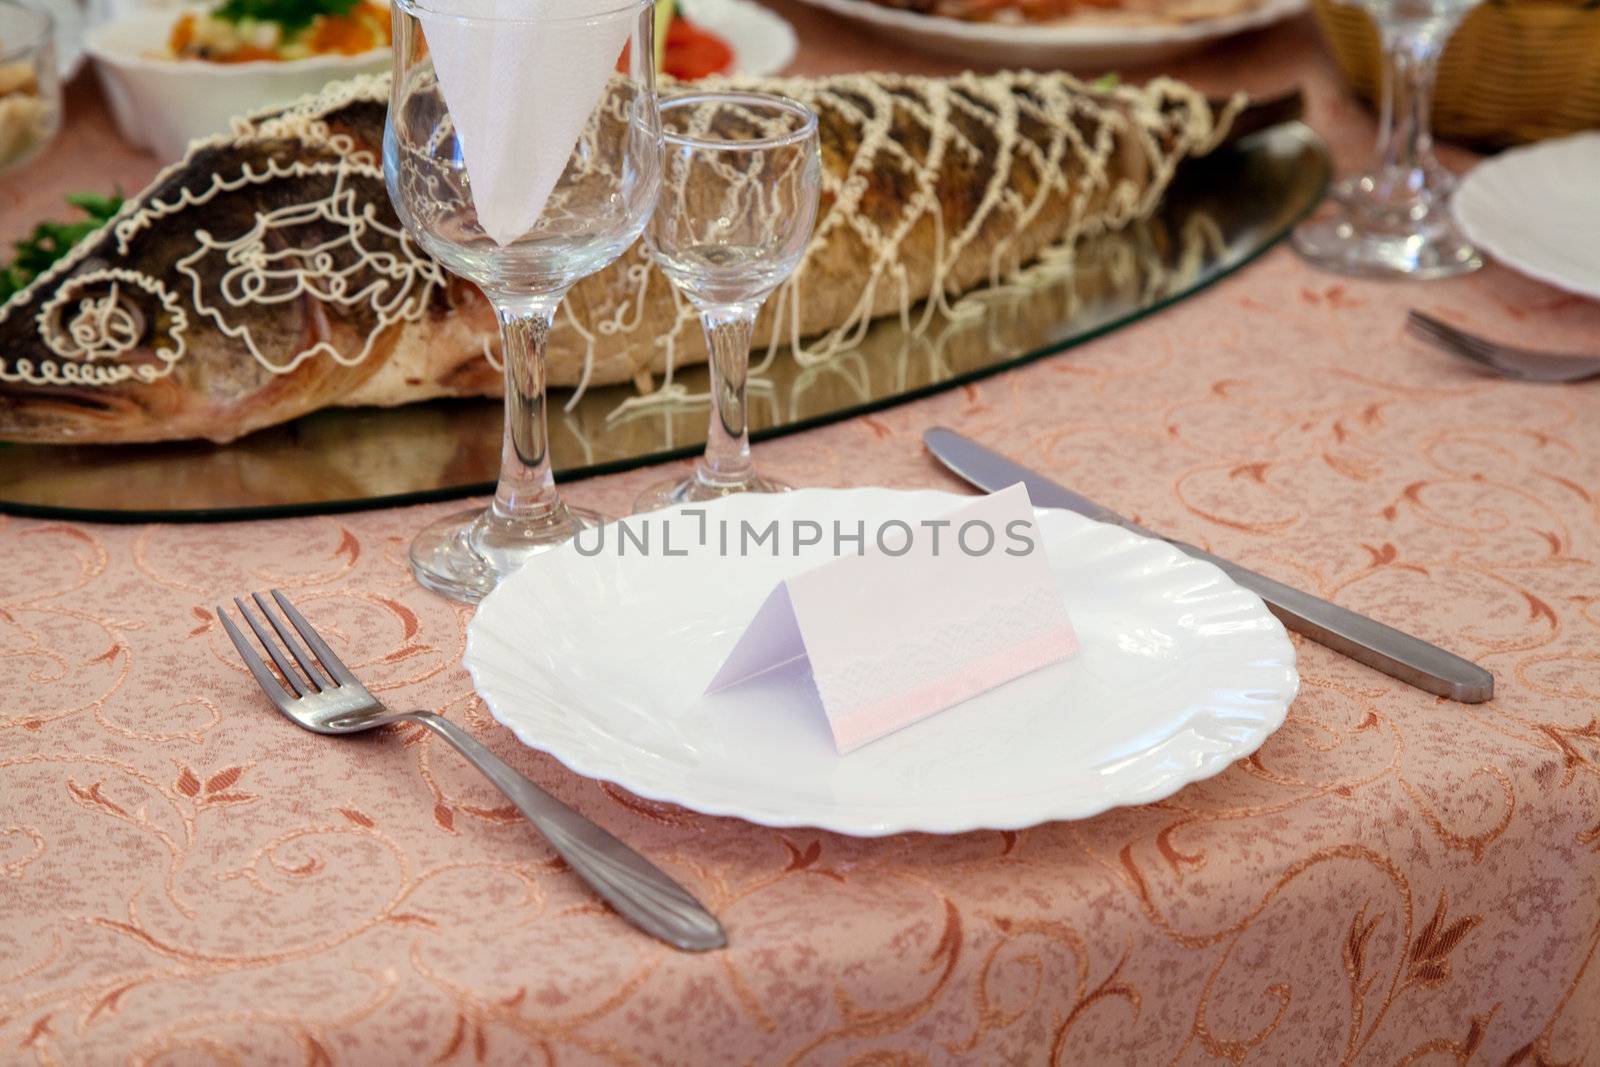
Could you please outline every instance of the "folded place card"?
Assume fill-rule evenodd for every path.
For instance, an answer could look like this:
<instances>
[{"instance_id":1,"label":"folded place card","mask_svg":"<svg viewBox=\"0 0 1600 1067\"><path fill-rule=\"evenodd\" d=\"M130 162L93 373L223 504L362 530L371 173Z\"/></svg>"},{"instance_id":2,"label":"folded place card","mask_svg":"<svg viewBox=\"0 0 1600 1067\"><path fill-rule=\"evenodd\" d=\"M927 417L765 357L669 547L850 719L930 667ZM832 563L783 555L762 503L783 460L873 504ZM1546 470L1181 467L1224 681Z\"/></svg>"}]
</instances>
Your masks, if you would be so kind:
<instances>
[{"instance_id":1,"label":"folded place card","mask_svg":"<svg viewBox=\"0 0 1600 1067\"><path fill-rule=\"evenodd\" d=\"M867 540L865 553L840 557L784 581L768 596L706 690L720 690L802 659L808 664L839 752L847 752L1025 674L1071 656L1078 646L1043 548L1025 487L1019 484L929 522L895 524Z\"/></svg>"},{"instance_id":2,"label":"folded place card","mask_svg":"<svg viewBox=\"0 0 1600 1067\"><path fill-rule=\"evenodd\" d=\"M533 228L567 167L582 132L602 99L638 16L636 9L620 9L617 0L435 0L419 12L436 74L458 136L480 225L498 245L511 244Z\"/></svg>"}]
</instances>

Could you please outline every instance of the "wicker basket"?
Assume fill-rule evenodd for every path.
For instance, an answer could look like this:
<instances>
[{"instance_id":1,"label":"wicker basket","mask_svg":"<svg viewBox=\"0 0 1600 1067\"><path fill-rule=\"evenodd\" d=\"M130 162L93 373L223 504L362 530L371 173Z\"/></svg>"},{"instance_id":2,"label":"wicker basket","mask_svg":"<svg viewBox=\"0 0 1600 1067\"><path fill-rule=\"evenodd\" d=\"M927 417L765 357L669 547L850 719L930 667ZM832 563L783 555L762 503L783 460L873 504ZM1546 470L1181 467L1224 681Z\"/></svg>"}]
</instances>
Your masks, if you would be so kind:
<instances>
[{"instance_id":1,"label":"wicker basket","mask_svg":"<svg viewBox=\"0 0 1600 1067\"><path fill-rule=\"evenodd\" d=\"M1492 0L1470 12L1449 42L1442 58L1433 114L1434 131L1442 138L1498 148L1600 126L1600 0ZM1318 21L1343 72L1361 96L1371 102L1381 81L1382 60L1377 32L1368 15L1358 7L1329 0L1313 0Z\"/></svg>"}]
</instances>

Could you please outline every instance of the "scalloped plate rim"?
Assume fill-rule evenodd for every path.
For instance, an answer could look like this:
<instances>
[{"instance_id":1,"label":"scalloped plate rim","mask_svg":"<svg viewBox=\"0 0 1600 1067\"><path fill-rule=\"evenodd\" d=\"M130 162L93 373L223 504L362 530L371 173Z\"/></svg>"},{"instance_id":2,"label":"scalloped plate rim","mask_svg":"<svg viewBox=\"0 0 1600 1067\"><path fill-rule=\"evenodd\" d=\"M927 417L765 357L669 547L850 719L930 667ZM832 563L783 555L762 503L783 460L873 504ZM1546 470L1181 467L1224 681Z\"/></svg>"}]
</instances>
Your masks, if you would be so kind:
<instances>
[{"instance_id":1,"label":"scalloped plate rim","mask_svg":"<svg viewBox=\"0 0 1600 1067\"><path fill-rule=\"evenodd\" d=\"M763 803L759 796L724 802L686 795L682 786L658 785L585 758L589 753L564 749L559 739L540 738L534 731L535 724L506 710L479 671L489 665L481 658L480 623L488 597L468 625L463 660L474 687L495 721L510 730L522 745L548 755L579 776L615 785L646 800L675 805L704 815L736 818L775 829L810 828L871 839L913 832L956 834L978 831L1016 831L1049 822L1088 819L1119 807L1143 805L1165 799L1188 785L1214 777L1236 762L1253 754L1284 722L1300 688L1295 649L1281 625L1262 603L1261 614L1274 625L1283 683L1275 709L1262 716L1260 724L1221 754L1209 755L1190 773L1165 776L1156 782L1084 803L1039 804L1011 819L979 818L939 818L883 810L872 823L792 812ZM1208 572L1220 595L1230 589L1244 591L1214 565L1188 556L1166 542L1145 538L1067 511L1035 507L1036 514L1062 516L1081 529L1095 527L1111 530L1161 559L1162 564ZM916 497L938 497L956 505L972 497L935 490L865 489L798 490L773 499L792 499L799 493L902 493ZM489 596L504 599L522 575L535 573L549 555L536 558ZM750 501L752 497L732 497L708 506Z\"/></svg>"}]
</instances>

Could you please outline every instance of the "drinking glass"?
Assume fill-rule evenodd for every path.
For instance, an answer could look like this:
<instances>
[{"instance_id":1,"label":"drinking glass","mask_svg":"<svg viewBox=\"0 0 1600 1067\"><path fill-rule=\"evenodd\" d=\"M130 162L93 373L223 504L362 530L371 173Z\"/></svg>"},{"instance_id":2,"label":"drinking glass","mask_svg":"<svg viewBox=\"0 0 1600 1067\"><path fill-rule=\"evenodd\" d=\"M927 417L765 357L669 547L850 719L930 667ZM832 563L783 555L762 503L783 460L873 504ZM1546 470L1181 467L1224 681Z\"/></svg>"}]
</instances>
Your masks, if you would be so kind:
<instances>
[{"instance_id":1,"label":"drinking glass","mask_svg":"<svg viewBox=\"0 0 1600 1067\"><path fill-rule=\"evenodd\" d=\"M1481 0L1356 0L1379 27L1385 58L1376 170L1339 182L1326 209L1296 229L1293 240L1298 251L1315 264L1357 275L1422 279L1449 277L1479 269L1483 261L1455 223L1448 207L1455 180L1434 155L1431 131L1432 95L1440 54L1464 15Z\"/></svg>"},{"instance_id":2,"label":"drinking glass","mask_svg":"<svg viewBox=\"0 0 1600 1067\"><path fill-rule=\"evenodd\" d=\"M663 189L645 238L656 263L699 312L708 348L711 377L711 413L706 450L691 476L652 487L637 500L636 512L740 492L778 492L789 487L757 475L750 459L746 391L752 331L763 302L796 269L810 240L817 212L821 170L816 116L801 104L783 97L749 93L704 93L668 98L661 103L664 145Z\"/></svg>"},{"instance_id":3,"label":"drinking glass","mask_svg":"<svg viewBox=\"0 0 1600 1067\"><path fill-rule=\"evenodd\" d=\"M655 202L660 183L661 141L655 88L653 0L505 2L491 0L394 0L394 75L384 143L386 182L406 230L448 270L478 285L494 308L501 328L505 386L505 416L501 468L494 500L486 511L455 514L424 529L410 547L411 568L422 585L455 599L475 603L529 557L567 541L599 517L564 505L554 485L548 450L545 349L558 305L576 281L610 264L638 238ZM536 171L555 183L535 221L523 218L541 191Z\"/></svg>"},{"instance_id":4,"label":"drinking glass","mask_svg":"<svg viewBox=\"0 0 1600 1067\"><path fill-rule=\"evenodd\" d=\"M50 143L59 130L61 118L61 89L57 75L52 20L47 13L6 0L0 0L0 174L31 160Z\"/></svg>"}]
</instances>

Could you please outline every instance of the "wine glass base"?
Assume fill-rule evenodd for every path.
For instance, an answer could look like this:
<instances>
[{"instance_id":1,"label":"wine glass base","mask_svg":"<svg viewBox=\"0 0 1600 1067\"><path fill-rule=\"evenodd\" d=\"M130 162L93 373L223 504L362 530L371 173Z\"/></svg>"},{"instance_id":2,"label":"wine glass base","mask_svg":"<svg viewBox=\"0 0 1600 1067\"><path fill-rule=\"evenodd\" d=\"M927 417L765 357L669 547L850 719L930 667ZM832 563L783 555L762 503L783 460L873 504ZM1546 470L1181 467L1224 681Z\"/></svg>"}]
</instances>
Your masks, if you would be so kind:
<instances>
[{"instance_id":1,"label":"wine glass base","mask_svg":"<svg viewBox=\"0 0 1600 1067\"><path fill-rule=\"evenodd\" d=\"M533 520L518 520L496 514L492 509L459 512L430 524L415 537L410 548L410 561L414 576L421 585L448 598L476 605L505 578L530 558L569 542L579 531L600 525L605 519L594 512L562 505L548 516Z\"/></svg>"},{"instance_id":2,"label":"wine glass base","mask_svg":"<svg viewBox=\"0 0 1600 1067\"><path fill-rule=\"evenodd\" d=\"M695 474L685 478L658 483L642 493L635 502L634 513L638 514L683 504L705 502L740 493L781 493L791 491L792 487L782 482L757 476L738 483L720 484L707 481Z\"/></svg>"},{"instance_id":3,"label":"wine glass base","mask_svg":"<svg viewBox=\"0 0 1600 1067\"><path fill-rule=\"evenodd\" d=\"M1374 198L1381 196L1382 182L1378 173L1357 173L1335 180L1329 186L1327 195L1330 200L1355 207L1371 204ZM1422 162L1423 186L1428 197L1442 205L1452 196L1458 183L1455 173L1431 157Z\"/></svg>"},{"instance_id":4,"label":"wine glass base","mask_svg":"<svg viewBox=\"0 0 1600 1067\"><path fill-rule=\"evenodd\" d=\"M1479 254L1457 227L1442 206L1430 207L1418 217L1406 214L1395 220L1384 219L1361 201L1361 193L1347 188L1344 196L1335 199L1325 210L1295 229L1292 242L1300 255L1317 266L1356 276L1424 280L1452 277L1475 271L1484 264Z\"/></svg>"}]
</instances>

